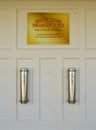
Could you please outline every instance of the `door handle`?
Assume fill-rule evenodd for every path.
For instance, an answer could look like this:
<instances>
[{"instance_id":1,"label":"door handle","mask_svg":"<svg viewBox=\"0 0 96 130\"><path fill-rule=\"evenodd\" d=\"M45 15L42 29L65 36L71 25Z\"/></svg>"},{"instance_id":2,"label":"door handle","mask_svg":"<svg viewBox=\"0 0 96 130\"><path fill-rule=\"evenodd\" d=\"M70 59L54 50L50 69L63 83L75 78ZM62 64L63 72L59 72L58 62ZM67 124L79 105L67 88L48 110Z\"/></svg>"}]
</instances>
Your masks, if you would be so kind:
<instances>
[{"instance_id":1,"label":"door handle","mask_svg":"<svg viewBox=\"0 0 96 130\"><path fill-rule=\"evenodd\" d=\"M71 104L75 104L76 100L76 95L75 97L76 93L76 69L74 68L69 68L68 71L68 102Z\"/></svg>"},{"instance_id":2,"label":"door handle","mask_svg":"<svg viewBox=\"0 0 96 130\"><path fill-rule=\"evenodd\" d=\"M28 101L28 69L26 68L21 68L20 71L20 100L21 104L26 104Z\"/></svg>"}]
</instances>

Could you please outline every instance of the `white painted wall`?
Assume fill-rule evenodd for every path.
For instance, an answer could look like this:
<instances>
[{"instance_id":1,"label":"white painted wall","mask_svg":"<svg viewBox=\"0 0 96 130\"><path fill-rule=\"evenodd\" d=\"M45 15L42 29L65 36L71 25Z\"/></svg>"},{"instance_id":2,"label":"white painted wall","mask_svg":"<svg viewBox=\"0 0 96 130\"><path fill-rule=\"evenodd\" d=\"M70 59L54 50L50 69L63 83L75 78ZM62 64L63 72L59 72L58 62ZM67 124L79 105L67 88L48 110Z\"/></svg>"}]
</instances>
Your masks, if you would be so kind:
<instances>
[{"instance_id":1,"label":"white painted wall","mask_svg":"<svg viewBox=\"0 0 96 130\"><path fill-rule=\"evenodd\" d=\"M0 130L4 129L9 130L59 130L96 130L96 99L95 101L96 96L95 92L96 92L96 56L96 18L96 2L90 1L33 1L17 1L0 1ZM68 12L70 15L70 45L26 45L26 28L27 24L26 19L26 14L29 12ZM74 66L77 70L76 98L77 102L73 105L68 104L67 100L68 96L67 69ZM28 97L29 99L29 103L24 105L19 102L20 98L20 74L19 70L24 67L29 69L29 93Z\"/></svg>"}]
</instances>

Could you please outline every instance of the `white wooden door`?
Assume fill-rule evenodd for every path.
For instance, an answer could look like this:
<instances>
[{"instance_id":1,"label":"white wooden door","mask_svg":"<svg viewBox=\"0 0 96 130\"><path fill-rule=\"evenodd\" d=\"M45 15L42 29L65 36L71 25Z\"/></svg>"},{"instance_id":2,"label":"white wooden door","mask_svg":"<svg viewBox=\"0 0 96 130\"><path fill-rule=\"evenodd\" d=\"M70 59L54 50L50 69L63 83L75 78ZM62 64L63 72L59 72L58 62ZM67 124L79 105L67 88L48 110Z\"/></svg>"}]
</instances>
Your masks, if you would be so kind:
<instances>
[{"instance_id":1,"label":"white wooden door","mask_svg":"<svg viewBox=\"0 0 96 130\"><path fill-rule=\"evenodd\" d=\"M78 130L95 130L96 128L96 78L96 14L96 2L90 1L92 2L84 1L79 2L73 1L37 1L17 1L0 1L0 130L4 129L5 130ZM69 13L70 17L70 45L26 45L27 12L65 12ZM20 98L20 68L29 68L28 95L29 102L26 104L22 104L19 102ZM68 98L68 76L67 72L68 68L76 68L76 98L77 102L74 104L70 104L67 102Z\"/></svg>"}]
</instances>

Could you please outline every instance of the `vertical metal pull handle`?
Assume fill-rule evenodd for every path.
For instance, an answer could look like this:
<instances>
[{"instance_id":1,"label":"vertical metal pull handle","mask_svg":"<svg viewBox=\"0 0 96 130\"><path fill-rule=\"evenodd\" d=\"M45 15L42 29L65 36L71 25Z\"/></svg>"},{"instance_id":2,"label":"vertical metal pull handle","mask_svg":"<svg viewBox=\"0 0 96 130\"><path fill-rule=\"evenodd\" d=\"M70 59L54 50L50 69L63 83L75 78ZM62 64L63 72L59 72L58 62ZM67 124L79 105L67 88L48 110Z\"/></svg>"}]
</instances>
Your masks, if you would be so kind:
<instances>
[{"instance_id":1,"label":"vertical metal pull handle","mask_svg":"<svg viewBox=\"0 0 96 130\"><path fill-rule=\"evenodd\" d=\"M21 104L26 104L28 101L28 69L26 68L21 68L20 71L20 100Z\"/></svg>"},{"instance_id":2,"label":"vertical metal pull handle","mask_svg":"<svg viewBox=\"0 0 96 130\"><path fill-rule=\"evenodd\" d=\"M70 104L74 104L76 102L75 98L76 88L76 69L74 68L69 68L68 71L68 101Z\"/></svg>"}]
</instances>

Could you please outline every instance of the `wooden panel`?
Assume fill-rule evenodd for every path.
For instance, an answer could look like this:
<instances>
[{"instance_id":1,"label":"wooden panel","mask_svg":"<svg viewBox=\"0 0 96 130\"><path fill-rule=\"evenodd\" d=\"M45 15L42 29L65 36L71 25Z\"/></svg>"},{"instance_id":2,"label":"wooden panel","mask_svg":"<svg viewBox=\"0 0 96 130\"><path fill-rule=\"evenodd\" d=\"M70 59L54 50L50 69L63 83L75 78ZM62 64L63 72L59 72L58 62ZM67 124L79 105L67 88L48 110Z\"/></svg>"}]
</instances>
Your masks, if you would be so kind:
<instances>
[{"instance_id":1,"label":"wooden panel","mask_svg":"<svg viewBox=\"0 0 96 130\"><path fill-rule=\"evenodd\" d=\"M86 97L87 95L87 118L90 119L96 119L96 59L88 59L86 63L86 77L87 75L86 79L87 77L87 82L86 87L87 91L86 95L87 93Z\"/></svg>"},{"instance_id":2,"label":"wooden panel","mask_svg":"<svg viewBox=\"0 0 96 130\"><path fill-rule=\"evenodd\" d=\"M10 119L11 105L10 106L11 101L10 100L12 99L10 99L12 91L11 90L11 75L10 77L11 72L10 69L11 71L10 65L10 61L6 60L7 59L3 60L4 59L1 60L0 58L0 119Z\"/></svg>"},{"instance_id":3,"label":"wooden panel","mask_svg":"<svg viewBox=\"0 0 96 130\"><path fill-rule=\"evenodd\" d=\"M21 59L19 60L18 58L17 63L17 84L18 82L17 86L18 84L17 89L17 118L18 120L31 119L36 119L37 112L36 101L36 91L37 87L35 86L33 85L35 85L34 80L36 83L35 78L34 70L35 71L34 63L32 59ZM20 69L23 68L28 68L29 72L28 73L28 98L29 102L26 104L22 104L19 102L20 98Z\"/></svg>"},{"instance_id":4,"label":"wooden panel","mask_svg":"<svg viewBox=\"0 0 96 130\"><path fill-rule=\"evenodd\" d=\"M41 59L40 62L40 118L41 120L52 119L58 119L59 113L59 104L58 97L59 91L59 87L58 78L59 80L58 73L58 65L56 59Z\"/></svg>"},{"instance_id":5,"label":"wooden panel","mask_svg":"<svg viewBox=\"0 0 96 130\"><path fill-rule=\"evenodd\" d=\"M86 26L86 47L92 49L96 49L96 43L95 45L96 41L96 34L95 36L96 32L96 24L95 26L96 20L96 8L95 10L89 9L91 10L86 10L86 24L85 22Z\"/></svg>"},{"instance_id":6,"label":"wooden panel","mask_svg":"<svg viewBox=\"0 0 96 130\"><path fill-rule=\"evenodd\" d=\"M80 63L79 59L64 59L63 62L63 118L66 119L80 119L81 113L80 107L81 103L80 98L80 83L79 85L80 81ZM77 102L74 104L69 104L68 101L68 72L67 74L68 68L76 68L76 98Z\"/></svg>"},{"instance_id":7,"label":"wooden panel","mask_svg":"<svg viewBox=\"0 0 96 130\"><path fill-rule=\"evenodd\" d=\"M11 32L11 19L12 21L11 17L12 15L11 14L12 12L10 10L6 9L5 10L1 9L0 12L0 49L9 49L10 48L11 38L12 33Z\"/></svg>"},{"instance_id":8,"label":"wooden panel","mask_svg":"<svg viewBox=\"0 0 96 130\"><path fill-rule=\"evenodd\" d=\"M68 45L59 45L61 44L57 45L59 44L51 45L47 45L47 43L40 45L28 45L27 42L27 30L26 32L27 28L27 13L32 12L34 12L33 10L27 9L18 9L18 15L17 13L18 17L18 44L17 48L20 49L39 49L37 48L41 49L45 49L46 47L46 49L50 48L48 49L52 48L50 49L55 48L59 49L66 48L78 48L80 43L78 42L80 41L79 38L80 40L79 33L79 23L78 19L79 21L78 17L79 19L79 14L77 10L68 10L70 9L62 10L63 11L59 10L58 12L70 13L69 14L70 19L69 26L70 26L69 30L70 30L69 34L70 40L70 44ZM50 14L50 11L48 8L47 11L43 10L39 11L41 10L36 10L35 12L49 12ZM51 12L55 13L56 12L58 11L53 11L55 10L51 11Z\"/></svg>"}]
</instances>

